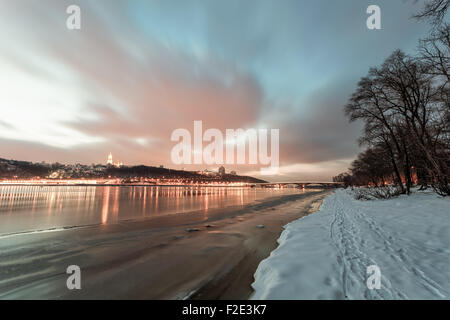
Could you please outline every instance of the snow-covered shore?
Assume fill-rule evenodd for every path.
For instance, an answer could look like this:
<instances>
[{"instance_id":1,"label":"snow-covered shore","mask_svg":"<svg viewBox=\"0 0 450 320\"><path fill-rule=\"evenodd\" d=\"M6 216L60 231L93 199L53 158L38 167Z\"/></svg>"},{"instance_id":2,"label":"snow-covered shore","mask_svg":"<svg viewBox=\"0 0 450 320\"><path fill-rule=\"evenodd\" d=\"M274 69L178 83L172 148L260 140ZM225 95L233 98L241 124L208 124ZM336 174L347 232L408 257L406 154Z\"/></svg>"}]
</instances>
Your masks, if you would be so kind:
<instances>
[{"instance_id":1,"label":"snow-covered shore","mask_svg":"<svg viewBox=\"0 0 450 320\"><path fill-rule=\"evenodd\" d=\"M403 196L389 200L359 201L354 199L350 190L339 190L325 199L319 211L288 224L279 239L279 246L268 258L261 262L255 274L253 299L450 299L450 198L442 198L431 192L417 192L410 196ZM368 289L367 280L373 274L366 269L375 264L381 272L381 289Z\"/></svg>"}]
</instances>

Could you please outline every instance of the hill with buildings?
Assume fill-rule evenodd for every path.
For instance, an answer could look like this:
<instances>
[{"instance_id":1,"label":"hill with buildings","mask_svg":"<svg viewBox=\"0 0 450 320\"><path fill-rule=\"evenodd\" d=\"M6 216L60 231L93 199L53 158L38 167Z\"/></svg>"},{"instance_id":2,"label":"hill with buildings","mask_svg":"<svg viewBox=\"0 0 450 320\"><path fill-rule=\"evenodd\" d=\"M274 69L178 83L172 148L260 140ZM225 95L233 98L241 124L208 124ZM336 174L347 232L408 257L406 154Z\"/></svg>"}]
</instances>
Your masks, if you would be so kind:
<instances>
[{"instance_id":1,"label":"hill with buildings","mask_svg":"<svg viewBox=\"0 0 450 320\"><path fill-rule=\"evenodd\" d=\"M227 174L224 167L220 167L218 172L214 172L206 170L200 172L180 170L176 170L168 168L141 165L133 166L126 166L120 163L114 164L111 162L105 165L99 164L84 165L79 163L75 164L46 163L44 162L37 163L15 160L9 160L0 158L0 179L119 179L121 183L127 183L150 182L157 180L171 180L180 181L180 183L191 182L233 182L256 183L264 183L265 181L257 178L246 176L240 176L233 172Z\"/></svg>"}]
</instances>

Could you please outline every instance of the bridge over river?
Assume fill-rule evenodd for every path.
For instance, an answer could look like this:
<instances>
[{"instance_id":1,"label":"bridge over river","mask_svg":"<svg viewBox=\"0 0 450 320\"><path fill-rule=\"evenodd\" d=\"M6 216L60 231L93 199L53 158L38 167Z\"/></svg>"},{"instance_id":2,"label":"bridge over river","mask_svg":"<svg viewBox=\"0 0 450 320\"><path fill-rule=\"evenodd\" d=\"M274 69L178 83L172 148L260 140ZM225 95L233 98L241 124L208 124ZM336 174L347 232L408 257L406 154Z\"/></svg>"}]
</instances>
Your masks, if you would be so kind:
<instances>
[{"instance_id":1,"label":"bridge over river","mask_svg":"<svg viewBox=\"0 0 450 320\"><path fill-rule=\"evenodd\" d=\"M306 181L302 181L300 182L275 182L261 183L255 184L255 186L259 186L265 188L272 188L277 187L290 186L294 185L298 187L305 188L309 187L310 188L314 187L325 188L336 188L343 187L343 183L341 182L328 182Z\"/></svg>"}]
</instances>

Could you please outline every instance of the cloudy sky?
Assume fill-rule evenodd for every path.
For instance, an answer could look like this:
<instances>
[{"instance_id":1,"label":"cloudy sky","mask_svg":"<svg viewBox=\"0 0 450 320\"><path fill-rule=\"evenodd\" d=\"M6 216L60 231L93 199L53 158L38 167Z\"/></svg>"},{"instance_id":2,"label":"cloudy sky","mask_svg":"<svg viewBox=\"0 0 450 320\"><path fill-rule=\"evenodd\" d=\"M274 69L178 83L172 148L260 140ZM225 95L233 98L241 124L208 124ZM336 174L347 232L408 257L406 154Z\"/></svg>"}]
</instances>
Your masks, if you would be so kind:
<instances>
[{"instance_id":1,"label":"cloudy sky","mask_svg":"<svg viewBox=\"0 0 450 320\"><path fill-rule=\"evenodd\" d=\"M169 141L172 130L185 128L193 132L193 120L202 120L204 128L232 129L239 128L280 128L280 173L269 179L286 181L294 179L330 180L333 175L346 170L359 149L356 142L360 129L360 124L349 124L343 113L343 106L354 89L359 78L367 73L369 67L378 65L396 48L412 53L429 28L425 22L417 22L409 17L422 7L420 2L397 0L291 0L226 0L146 1L66 0L0 0L0 157L34 161L61 162L104 163L109 152L126 164L163 165L178 168L170 161L170 152L175 143ZM381 7L382 30L368 30L366 26L366 9L372 3ZM76 3L81 9L81 30L67 30L66 25L66 7ZM239 173L258 174L255 167L237 166ZM189 170L199 167L182 166Z\"/></svg>"}]
</instances>

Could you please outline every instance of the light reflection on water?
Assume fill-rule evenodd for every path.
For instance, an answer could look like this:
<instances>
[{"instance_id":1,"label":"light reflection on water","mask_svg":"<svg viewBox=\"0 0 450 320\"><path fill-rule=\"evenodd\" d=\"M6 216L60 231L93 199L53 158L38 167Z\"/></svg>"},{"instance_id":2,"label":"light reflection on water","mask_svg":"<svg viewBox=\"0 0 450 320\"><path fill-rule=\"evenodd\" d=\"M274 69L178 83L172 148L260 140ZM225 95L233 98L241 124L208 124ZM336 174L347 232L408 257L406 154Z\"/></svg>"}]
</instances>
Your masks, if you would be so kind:
<instances>
[{"instance_id":1,"label":"light reflection on water","mask_svg":"<svg viewBox=\"0 0 450 320\"><path fill-rule=\"evenodd\" d=\"M144 187L132 186L128 187L106 186L0 186L0 235L33 230L43 230L58 227L80 226L94 224L107 224L116 223L121 220L150 218L154 216L175 213L180 214L191 211L201 210L207 219L209 209L231 206L243 206L256 200L278 195L303 192L297 189L274 189L210 187Z\"/></svg>"}]
</instances>

